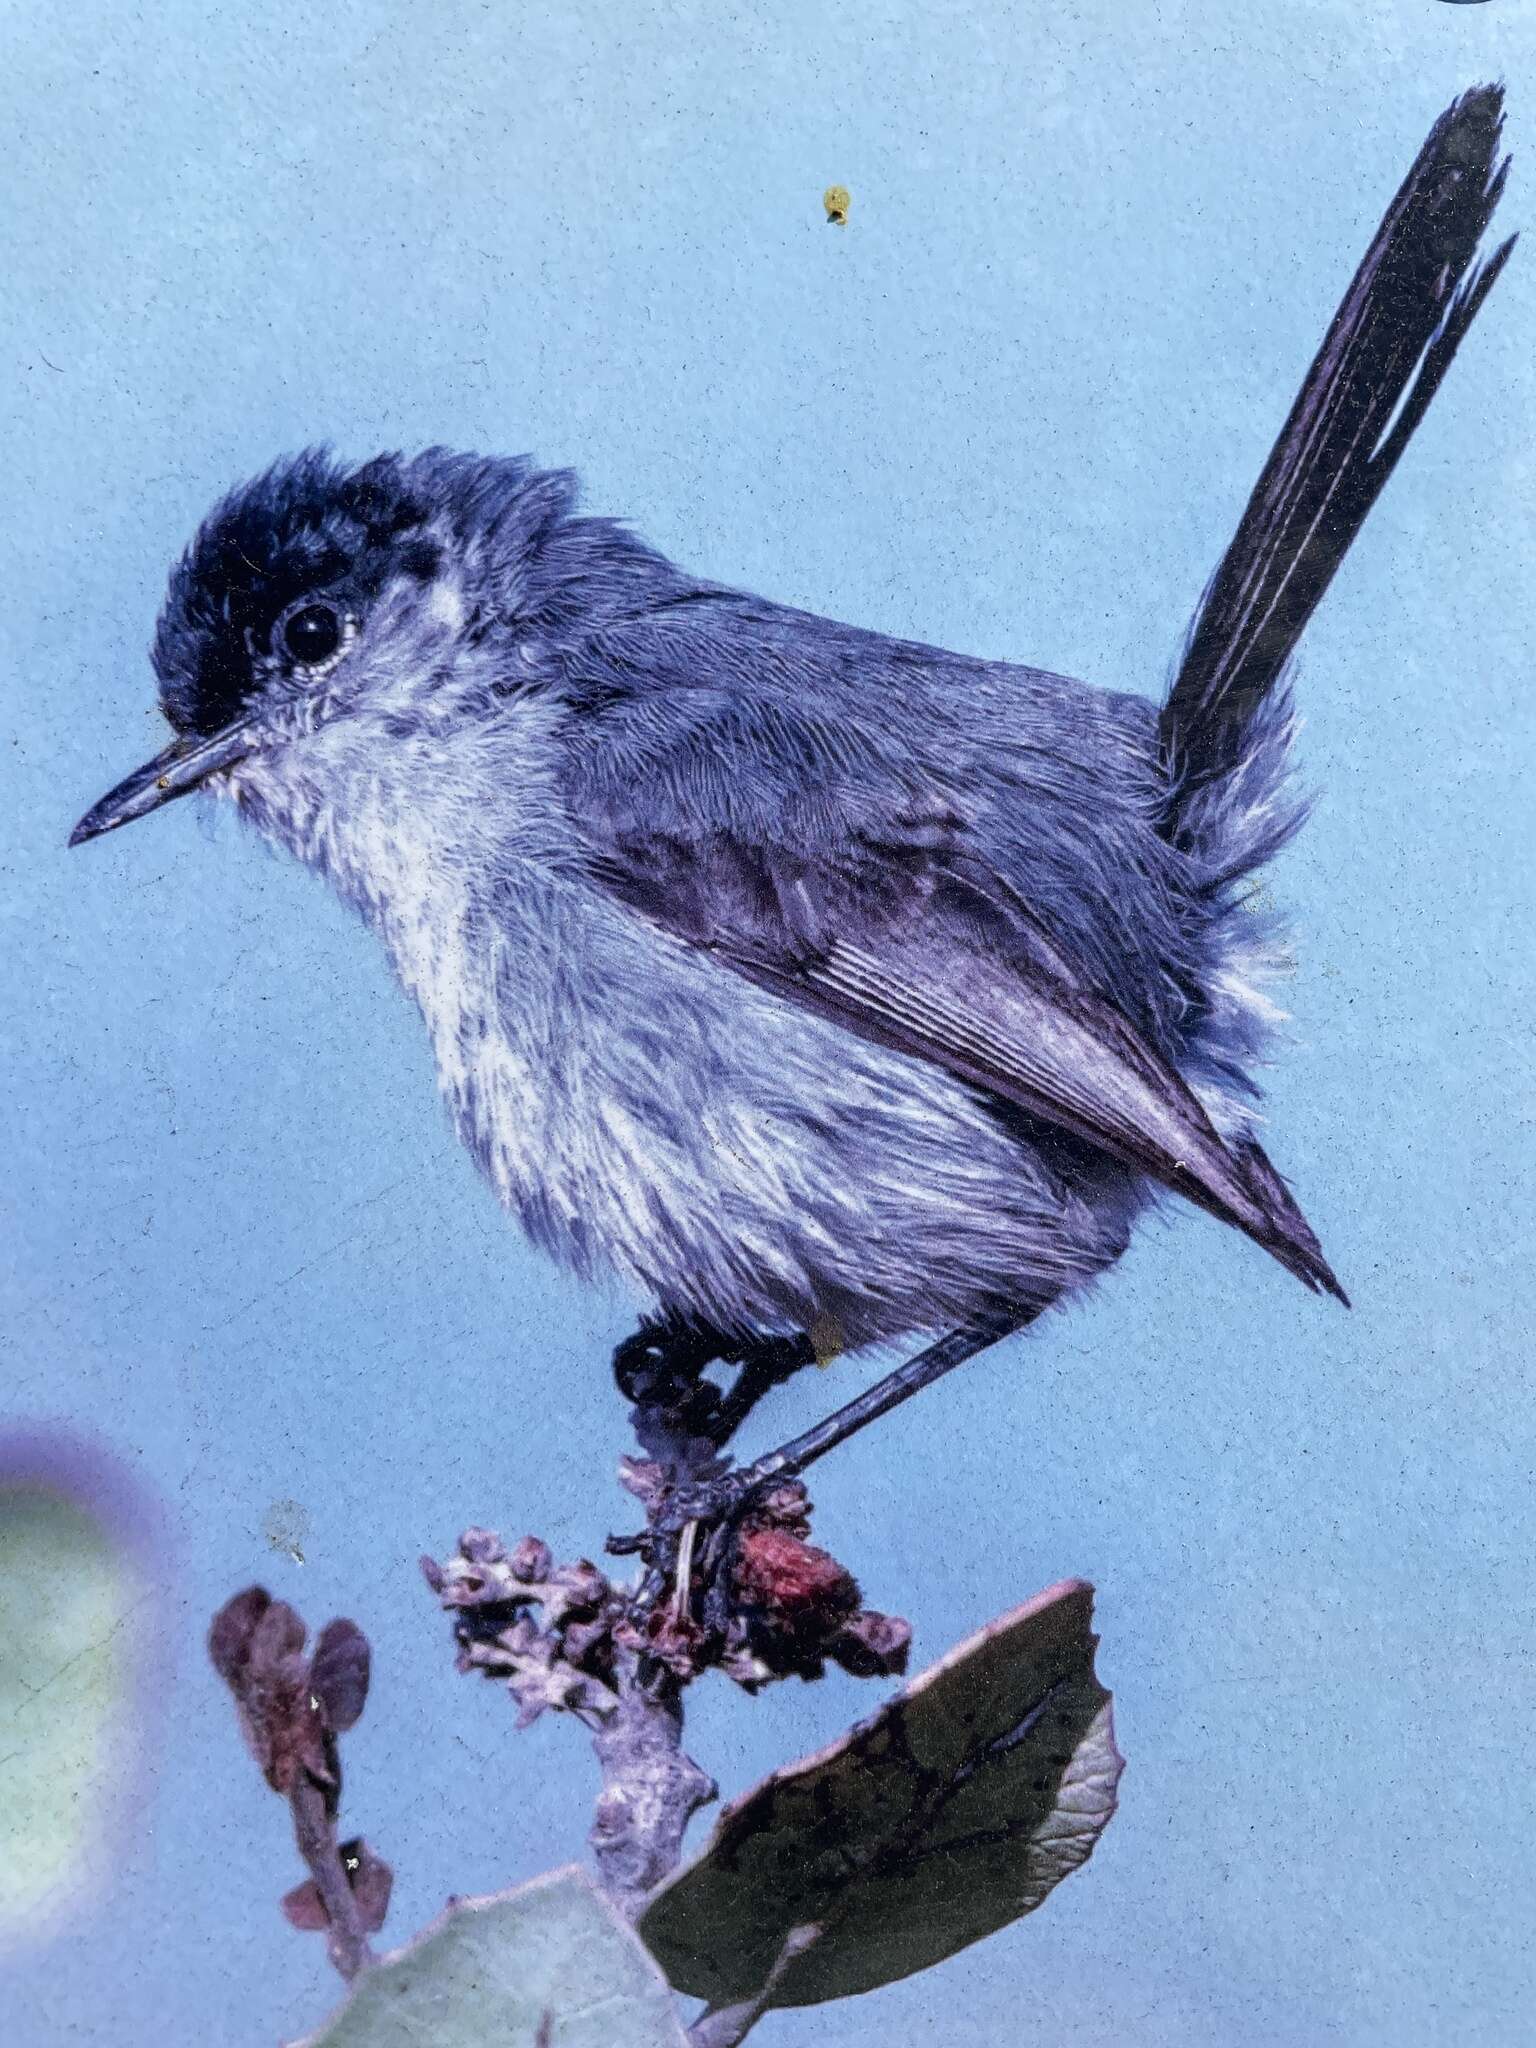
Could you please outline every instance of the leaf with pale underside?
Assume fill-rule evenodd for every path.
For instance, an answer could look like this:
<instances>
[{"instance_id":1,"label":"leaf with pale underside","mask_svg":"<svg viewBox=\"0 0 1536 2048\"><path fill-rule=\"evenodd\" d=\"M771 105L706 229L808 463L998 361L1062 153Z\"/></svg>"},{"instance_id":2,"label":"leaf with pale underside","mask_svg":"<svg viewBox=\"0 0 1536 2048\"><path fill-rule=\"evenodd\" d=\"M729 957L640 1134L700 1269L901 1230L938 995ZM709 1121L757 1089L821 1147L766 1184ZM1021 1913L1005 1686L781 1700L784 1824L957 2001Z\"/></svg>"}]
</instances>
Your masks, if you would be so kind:
<instances>
[{"instance_id":1,"label":"leaf with pale underside","mask_svg":"<svg viewBox=\"0 0 1536 2048\"><path fill-rule=\"evenodd\" d=\"M687 2048L671 1995L656 1967L619 1913L602 1898L584 1872L573 1866L501 1895L456 1902L416 1940L361 1975L344 2007L300 2048Z\"/></svg>"},{"instance_id":2,"label":"leaf with pale underside","mask_svg":"<svg viewBox=\"0 0 1536 2048\"><path fill-rule=\"evenodd\" d=\"M678 1990L726 2007L758 1996L793 1934L799 1951L784 1963L767 2004L802 2005L863 1992L931 1965L1038 1907L1054 1886L1086 1860L1113 1813L1122 1761L1114 1745L1110 1696L1095 1677L1091 1586L1073 1579L1051 1588L964 1642L873 1716L826 1750L778 1771L724 1812L702 1856L661 1888L640 1921L641 1934Z\"/></svg>"},{"instance_id":3,"label":"leaf with pale underside","mask_svg":"<svg viewBox=\"0 0 1536 2048\"><path fill-rule=\"evenodd\" d=\"M119 1474L97 1466L61 1436L0 1439L0 1949L55 1934L86 1891L111 1880L115 1837L138 1779L133 1764L144 1740L136 1681L152 1634L150 1594L122 1517L138 1510Z\"/></svg>"}]
</instances>

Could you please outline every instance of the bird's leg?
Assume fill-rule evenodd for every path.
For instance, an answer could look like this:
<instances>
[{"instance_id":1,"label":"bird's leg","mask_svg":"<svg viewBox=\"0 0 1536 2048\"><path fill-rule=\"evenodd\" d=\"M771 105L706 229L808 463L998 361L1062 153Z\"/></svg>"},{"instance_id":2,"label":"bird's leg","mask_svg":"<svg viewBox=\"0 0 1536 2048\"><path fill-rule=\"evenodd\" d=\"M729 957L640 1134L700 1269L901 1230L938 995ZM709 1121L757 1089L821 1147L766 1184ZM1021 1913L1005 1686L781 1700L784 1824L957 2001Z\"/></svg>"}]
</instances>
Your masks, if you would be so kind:
<instances>
[{"instance_id":1,"label":"bird's leg","mask_svg":"<svg viewBox=\"0 0 1536 2048\"><path fill-rule=\"evenodd\" d=\"M692 1566L704 1530L696 1518L673 1512L673 1503L719 1481L725 1466L721 1450L766 1394L816 1357L809 1336L738 1339L678 1318L645 1324L614 1352L613 1369L619 1389L632 1404L632 1421L641 1448L664 1476L660 1491L648 1505L649 1532L643 1538L610 1537L610 1554L643 1553L649 1566L636 1601L642 1612L652 1608L671 1584L669 1610L676 1625L688 1613L693 1595ZM716 1363L737 1367L735 1383L724 1393L704 1373Z\"/></svg>"},{"instance_id":2,"label":"bird's leg","mask_svg":"<svg viewBox=\"0 0 1536 2048\"><path fill-rule=\"evenodd\" d=\"M722 1360L738 1367L737 1379L720 1404L718 1444L727 1444L764 1396L797 1372L817 1361L813 1341L807 1334L789 1337L757 1339L731 1347L722 1353Z\"/></svg>"},{"instance_id":3,"label":"bird's leg","mask_svg":"<svg viewBox=\"0 0 1536 2048\"><path fill-rule=\"evenodd\" d=\"M674 1512L689 1519L713 1522L734 1520L751 1497L773 1481L797 1477L824 1455L964 1362L1035 1319L1039 1308L1000 1308L945 1335L819 1423L764 1457L680 1493Z\"/></svg>"},{"instance_id":4,"label":"bird's leg","mask_svg":"<svg viewBox=\"0 0 1536 2048\"><path fill-rule=\"evenodd\" d=\"M692 1588L678 1589L678 1564L683 1557L696 1562L718 1609L731 1568L736 1525L758 1495L781 1479L796 1479L814 1462L957 1367L1035 1319L1039 1307L1013 1307L982 1316L945 1335L797 1438L733 1470L711 1470L691 1480L680 1476L654 1510L645 1546L650 1565L636 1603L642 1611L651 1608L670 1584L674 1589L674 1613L685 1613ZM707 1623L712 1609L707 1596Z\"/></svg>"}]
</instances>

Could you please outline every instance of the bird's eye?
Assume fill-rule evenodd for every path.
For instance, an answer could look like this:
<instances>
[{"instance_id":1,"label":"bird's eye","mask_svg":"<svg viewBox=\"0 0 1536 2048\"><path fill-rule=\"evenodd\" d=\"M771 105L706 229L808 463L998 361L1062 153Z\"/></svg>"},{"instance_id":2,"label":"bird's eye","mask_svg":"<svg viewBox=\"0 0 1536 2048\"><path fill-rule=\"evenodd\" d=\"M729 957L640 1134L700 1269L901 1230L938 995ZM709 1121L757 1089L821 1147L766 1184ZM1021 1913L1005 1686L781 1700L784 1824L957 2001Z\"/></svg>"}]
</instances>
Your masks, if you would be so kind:
<instances>
[{"instance_id":1,"label":"bird's eye","mask_svg":"<svg viewBox=\"0 0 1536 2048\"><path fill-rule=\"evenodd\" d=\"M344 623L341 613L329 603L308 604L293 613L283 624L282 639L286 652L298 665L315 668L330 660L343 645Z\"/></svg>"}]
</instances>

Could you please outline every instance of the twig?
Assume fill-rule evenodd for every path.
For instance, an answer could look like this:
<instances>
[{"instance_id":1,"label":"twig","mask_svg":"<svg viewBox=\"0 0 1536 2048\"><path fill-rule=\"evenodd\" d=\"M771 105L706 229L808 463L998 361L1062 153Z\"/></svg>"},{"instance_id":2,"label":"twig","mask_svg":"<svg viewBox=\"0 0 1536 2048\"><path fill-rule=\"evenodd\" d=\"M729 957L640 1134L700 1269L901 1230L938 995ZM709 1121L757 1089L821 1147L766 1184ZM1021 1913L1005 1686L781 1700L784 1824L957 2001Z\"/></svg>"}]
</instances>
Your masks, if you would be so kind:
<instances>
[{"instance_id":1,"label":"twig","mask_svg":"<svg viewBox=\"0 0 1536 2048\"><path fill-rule=\"evenodd\" d=\"M281 1910L295 1928L325 1932L330 1960L348 1983L373 1959L367 1935L382 1926L390 1900L392 1872L360 1836L339 1845L336 1820L342 1802L342 1765L339 1738L355 1725L367 1701L371 1660L367 1638L355 1622L339 1617L326 1625L308 1652L306 1624L288 1602L274 1601L263 1586L251 1586L224 1604L211 1624L207 1643L212 1663L233 1694L243 1739L270 1788L289 1804L296 1841L310 1877L283 1897Z\"/></svg>"},{"instance_id":2,"label":"twig","mask_svg":"<svg viewBox=\"0 0 1536 2048\"><path fill-rule=\"evenodd\" d=\"M619 1661L616 1708L595 1725L592 1742L604 1781L589 1837L603 1886L631 1918L639 1912L648 1893L677 1867L686 1830L694 1813L717 1797L717 1786L682 1748L683 1713L677 1680L665 1675L653 1691L640 1683L640 1657L628 1652Z\"/></svg>"},{"instance_id":3,"label":"twig","mask_svg":"<svg viewBox=\"0 0 1536 2048\"><path fill-rule=\"evenodd\" d=\"M617 1585L588 1560L558 1566L548 1545L531 1534L509 1548L492 1529L464 1530L455 1556L421 1559L423 1574L441 1605L453 1615L458 1667L505 1683L518 1705L520 1727L551 1710L569 1713L589 1730L602 1781L589 1838L601 1884L632 1919L679 1863L692 1815L718 1796L715 1784L683 1749L683 1689L708 1669L719 1669L749 1692L784 1676L819 1677L829 1660L862 1677L902 1671L910 1633L905 1622L864 1609L856 1580L834 1559L808 1542L810 1503L798 1482L768 1490L722 1532L706 1533L679 1508L679 1494L708 1483L723 1470L722 1448L760 1396L813 1356L807 1340L779 1340L746 1353L701 1333L648 1326L619 1350L614 1366L647 1457L622 1460L620 1481L646 1510L645 1534L608 1540L609 1554L641 1557L644 1569L638 1585ZM717 1357L741 1364L737 1387L724 1396L702 1374Z\"/></svg>"},{"instance_id":4,"label":"twig","mask_svg":"<svg viewBox=\"0 0 1536 2048\"><path fill-rule=\"evenodd\" d=\"M820 1925L810 1924L792 1928L760 1990L749 2000L724 2007L713 2007L698 2019L689 2030L688 2039L692 2048L736 2048L768 2008L776 1989L789 1965L812 1946L822 1933Z\"/></svg>"},{"instance_id":5,"label":"twig","mask_svg":"<svg viewBox=\"0 0 1536 2048\"><path fill-rule=\"evenodd\" d=\"M326 1791L305 1771L298 1772L289 1792L296 1842L324 1906L328 1920L327 1951L333 1965L348 1983L375 1958L362 1926L357 1901L340 1855L334 1818L327 1811Z\"/></svg>"}]
</instances>

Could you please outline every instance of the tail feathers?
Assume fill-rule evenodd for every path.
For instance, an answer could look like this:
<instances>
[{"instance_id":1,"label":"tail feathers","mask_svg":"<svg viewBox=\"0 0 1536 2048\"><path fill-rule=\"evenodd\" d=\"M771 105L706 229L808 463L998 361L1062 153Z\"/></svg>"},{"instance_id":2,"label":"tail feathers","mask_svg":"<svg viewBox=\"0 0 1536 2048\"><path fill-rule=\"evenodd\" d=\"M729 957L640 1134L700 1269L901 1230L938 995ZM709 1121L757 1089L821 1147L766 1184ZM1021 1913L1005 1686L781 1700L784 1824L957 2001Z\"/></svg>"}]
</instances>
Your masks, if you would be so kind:
<instances>
[{"instance_id":1,"label":"tail feathers","mask_svg":"<svg viewBox=\"0 0 1536 2048\"><path fill-rule=\"evenodd\" d=\"M1258 1144L1250 1139L1230 1147L1242 1168L1250 1194L1264 1214L1273 1235L1263 1240L1266 1249L1312 1290L1328 1293L1348 1309L1349 1299L1325 1257L1318 1240L1281 1177Z\"/></svg>"},{"instance_id":2,"label":"tail feathers","mask_svg":"<svg viewBox=\"0 0 1536 2048\"><path fill-rule=\"evenodd\" d=\"M1477 264L1478 245L1503 191L1509 160L1498 161L1503 115L1503 88L1489 84L1465 93L1439 117L1386 215L1337 312L1202 603L1161 718L1160 740L1173 791L1164 830L1178 845L1192 842L1202 792L1252 758L1255 717L1413 433L1515 243L1510 236L1485 264Z\"/></svg>"}]
</instances>

